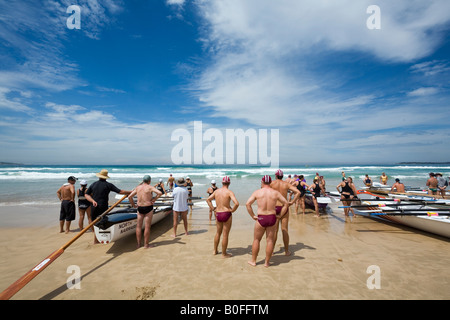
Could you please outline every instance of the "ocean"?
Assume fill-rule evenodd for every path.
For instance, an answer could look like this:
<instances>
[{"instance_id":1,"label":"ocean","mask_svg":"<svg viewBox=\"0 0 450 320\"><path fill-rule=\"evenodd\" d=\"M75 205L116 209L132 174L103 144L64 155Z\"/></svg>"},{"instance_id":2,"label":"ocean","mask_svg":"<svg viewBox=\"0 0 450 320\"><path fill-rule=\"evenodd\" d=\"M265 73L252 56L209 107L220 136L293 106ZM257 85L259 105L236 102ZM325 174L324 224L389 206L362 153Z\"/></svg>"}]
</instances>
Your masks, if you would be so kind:
<instances>
[{"instance_id":1,"label":"ocean","mask_svg":"<svg viewBox=\"0 0 450 320\"><path fill-rule=\"evenodd\" d=\"M76 184L76 188L80 187L79 180L87 180L89 185L97 180L96 174L103 169L108 169L110 177L109 181L121 189L130 190L140 183L144 175L149 174L152 178L152 184L156 184L160 178L166 182L170 173L176 178L189 176L194 183L193 192L194 196L204 197L212 179L217 181L219 188L223 176L228 175L231 179L230 189L234 191L240 204L244 204L253 191L260 187L260 180L262 176L268 174L274 178L275 169L270 167L244 166L174 166L167 165L153 166L113 165L109 166L73 165L28 165L24 166L4 165L0 167L0 206L16 206L21 205L34 206L59 204L56 192L60 186L66 182L68 177L72 175L79 179ZM309 185L316 173L323 175L326 181L327 191L334 191L341 180L342 171L353 178L357 188L363 186L362 180L367 173L375 182L379 182L379 177L384 171L389 177L388 185L391 185L397 177L408 187L424 188L430 172L440 172L447 178L450 174L450 164L442 165L420 164L360 165L332 165L308 166L304 165L281 167L285 176L303 173Z\"/></svg>"}]
</instances>

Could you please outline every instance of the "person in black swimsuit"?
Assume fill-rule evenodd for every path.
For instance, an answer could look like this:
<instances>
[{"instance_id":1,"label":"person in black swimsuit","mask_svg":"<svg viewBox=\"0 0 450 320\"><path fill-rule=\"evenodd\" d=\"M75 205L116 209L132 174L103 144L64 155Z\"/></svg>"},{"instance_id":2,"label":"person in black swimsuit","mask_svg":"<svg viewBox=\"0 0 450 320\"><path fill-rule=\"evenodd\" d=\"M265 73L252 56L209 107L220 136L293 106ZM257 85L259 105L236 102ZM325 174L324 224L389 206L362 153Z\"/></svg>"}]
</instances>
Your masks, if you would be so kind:
<instances>
[{"instance_id":1,"label":"person in black swimsuit","mask_svg":"<svg viewBox=\"0 0 450 320\"><path fill-rule=\"evenodd\" d=\"M216 185L216 181L214 180L213 180L211 182L211 187L208 188L206 192L207 192L210 197L218 188ZM210 222L212 220L213 212L210 208L209 213L209 218ZM214 204L215 206L215 203Z\"/></svg>"},{"instance_id":2,"label":"person in black swimsuit","mask_svg":"<svg viewBox=\"0 0 450 320\"><path fill-rule=\"evenodd\" d=\"M164 187L164 184L163 179L159 179L159 181L155 186L155 188L159 190L163 195L167 192L166 191Z\"/></svg>"},{"instance_id":3,"label":"person in black swimsuit","mask_svg":"<svg viewBox=\"0 0 450 320\"><path fill-rule=\"evenodd\" d=\"M337 186L336 188L341 194L341 200L343 203L345 207L351 206L352 201L344 201L346 200L350 200L356 197L357 197L357 191L355 186L354 185L351 177L348 177ZM352 211L354 217L356 217L352 208L344 208L344 212L346 217L349 216L349 211Z\"/></svg>"},{"instance_id":4,"label":"person in black swimsuit","mask_svg":"<svg viewBox=\"0 0 450 320\"><path fill-rule=\"evenodd\" d=\"M369 174L366 174L364 180L364 182L365 186L370 187L372 186L372 179L367 175Z\"/></svg>"},{"instance_id":5,"label":"person in black swimsuit","mask_svg":"<svg viewBox=\"0 0 450 320\"><path fill-rule=\"evenodd\" d=\"M188 177L186 179L186 185L188 192L188 197L191 198L192 196L192 190L193 184L192 180ZM193 207L193 203L191 199L189 199L188 202L188 204L190 208L190 213L192 213Z\"/></svg>"},{"instance_id":6,"label":"person in black swimsuit","mask_svg":"<svg viewBox=\"0 0 450 320\"><path fill-rule=\"evenodd\" d=\"M321 185L319 181L319 177L316 176L314 179L313 183L309 188L313 196L312 198L314 203L315 209L315 217L319 217L320 216L318 202L317 203L317 198L321 196L321 193L325 194L325 192L322 185Z\"/></svg>"},{"instance_id":7,"label":"person in black swimsuit","mask_svg":"<svg viewBox=\"0 0 450 320\"><path fill-rule=\"evenodd\" d=\"M84 179L80 182L81 188L77 190L78 203L79 217L79 227L81 231L83 229L85 213L87 216L89 225L92 221L91 216L91 204L85 197L85 193L87 190L87 183ZM90 231L94 231L93 226Z\"/></svg>"},{"instance_id":8,"label":"person in black swimsuit","mask_svg":"<svg viewBox=\"0 0 450 320\"><path fill-rule=\"evenodd\" d=\"M305 214L305 207L304 196L306 192L307 189L309 189L309 187L304 180L304 176L302 175L300 175L293 185L294 186L300 191L300 195L297 201L296 202L296 213L299 214L298 212L298 208L300 204L301 205L303 214Z\"/></svg>"}]
</instances>

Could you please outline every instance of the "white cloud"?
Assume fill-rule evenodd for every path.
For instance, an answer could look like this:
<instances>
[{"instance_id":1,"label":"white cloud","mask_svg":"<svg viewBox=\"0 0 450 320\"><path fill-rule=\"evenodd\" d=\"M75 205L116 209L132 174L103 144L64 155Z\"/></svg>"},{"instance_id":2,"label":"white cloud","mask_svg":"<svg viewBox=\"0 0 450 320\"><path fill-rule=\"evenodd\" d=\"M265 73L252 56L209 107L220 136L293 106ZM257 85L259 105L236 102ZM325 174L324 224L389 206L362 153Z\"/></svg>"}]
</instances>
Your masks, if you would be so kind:
<instances>
[{"instance_id":1,"label":"white cloud","mask_svg":"<svg viewBox=\"0 0 450 320\"><path fill-rule=\"evenodd\" d=\"M412 73L418 73L428 77L430 76L434 76L440 74L450 71L450 67L447 62L443 61L434 60L432 61L428 61L420 63L413 65L410 69Z\"/></svg>"},{"instance_id":2,"label":"white cloud","mask_svg":"<svg viewBox=\"0 0 450 320\"><path fill-rule=\"evenodd\" d=\"M413 97L420 96L427 96L437 94L439 91L439 89L434 87L422 87L417 89L416 89L408 93L408 95Z\"/></svg>"},{"instance_id":3,"label":"white cloud","mask_svg":"<svg viewBox=\"0 0 450 320\"><path fill-rule=\"evenodd\" d=\"M177 5L181 6L184 5L185 1L186 0L167 0L167 4L170 5Z\"/></svg>"},{"instance_id":4,"label":"white cloud","mask_svg":"<svg viewBox=\"0 0 450 320\"><path fill-rule=\"evenodd\" d=\"M68 40L69 33L74 31L66 28L66 20L70 16L66 11L67 7L74 2L69 0L58 1L50 0L41 1L0 1L0 39L14 54L14 59L8 56L9 62L4 69L0 70L0 86L21 90L25 88L41 88L52 91L60 91L86 85L78 76L78 66L65 58L62 54L64 47L64 42ZM81 0L76 3L81 7L81 31L87 36L94 39L98 39L103 28L114 20L114 15L120 12L122 1L104 0Z\"/></svg>"},{"instance_id":5,"label":"white cloud","mask_svg":"<svg viewBox=\"0 0 450 320\"><path fill-rule=\"evenodd\" d=\"M29 117L0 117L0 149L9 150L8 159L26 159L22 162L50 163L115 163L144 164L170 162L171 147L170 133L177 127L173 123L156 123L152 122L128 123L117 119L113 114L77 105L66 105L49 102L45 106L48 112L34 113ZM17 123L20 123L20 130L17 130Z\"/></svg>"},{"instance_id":6,"label":"white cloud","mask_svg":"<svg viewBox=\"0 0 450 320\"><path fill-rule=\"evenodd\" d=\"M201 1L197 2L204 23L202 38L206 51L211 54L212 63L204 69L192 86L203 105L214 111L214 115L245 120L251 124L267 126L281 122L289 126L300 121L315 123L316 119L338 115L344 110L359 113L375 101L371 93L353 94L340 92L339 88L345 82L336 75L332 78L324 78L325 70L316 72L311 65L320 66L321 56L334 52L359 52L367 54L382 63L409 63L432 53L442 40L441 27L450 21L447 13L450 8L450 1L377 1L381 11L381 30L369 30L365 24L369 15L365 11L372 2L356 0L328 1L296 1L288 0L272 1L250 0L246 1L230 0L225 2L219 1ZM346 107L351 100L355 103Z\"/></svg>"}]
</instances>

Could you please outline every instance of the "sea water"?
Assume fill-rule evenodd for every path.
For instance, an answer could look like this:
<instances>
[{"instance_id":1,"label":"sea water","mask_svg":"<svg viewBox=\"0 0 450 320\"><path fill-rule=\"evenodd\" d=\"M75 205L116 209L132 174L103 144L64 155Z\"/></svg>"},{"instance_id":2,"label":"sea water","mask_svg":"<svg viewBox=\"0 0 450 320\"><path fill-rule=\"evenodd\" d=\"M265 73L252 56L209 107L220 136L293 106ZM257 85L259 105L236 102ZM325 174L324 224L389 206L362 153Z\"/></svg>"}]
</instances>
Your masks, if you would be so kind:
<instances>
[{"instance_id":1,"label":"sea water","mask_svg":"<svg viewBox=\"0 0 450 320\"><path fill-rule=\"evenodd\" d=\"M107 169L109 173L109 182L124 190L131 190L141 182L144 175L151 175L153 186L162 178L165 184L171 173L175 179L190 177L193 183L193 196L207 197L206 191L211 184L211 180L215 180L220 188L223 176L229 176L231 180L230 189L234 191L240 204L244 204L253 191L260 187L260 181L263 175L271 175L274 180L276 168L253 166L174 166L170 165L152 166L105 165L101 166L79 165L62 165L58 166L38 165L17 166L5 165L0 167L0 206L13 205L50 205L59 204L56 192L61 185L67 182L68 176L74 176L78 178L75 187L79 189L81 180L85 180L90 184L99 179L95 175L103 169ZM310 184L317 173L325 178L327 191L336 191L336 186L341 182L342 172L348 176L352 177L357 188L362 187L365 174L369 175L374 182L379 182L380 176L384 171L389 178L388 185L392 185L397 177L408 187L424 189L430 172L441 172L446 179L450 174L450 165L422 164L392 164L385 165L302 165L282 167L285 179L288 175L304 175L307 183Z\"/></svg>"}]
</instances>

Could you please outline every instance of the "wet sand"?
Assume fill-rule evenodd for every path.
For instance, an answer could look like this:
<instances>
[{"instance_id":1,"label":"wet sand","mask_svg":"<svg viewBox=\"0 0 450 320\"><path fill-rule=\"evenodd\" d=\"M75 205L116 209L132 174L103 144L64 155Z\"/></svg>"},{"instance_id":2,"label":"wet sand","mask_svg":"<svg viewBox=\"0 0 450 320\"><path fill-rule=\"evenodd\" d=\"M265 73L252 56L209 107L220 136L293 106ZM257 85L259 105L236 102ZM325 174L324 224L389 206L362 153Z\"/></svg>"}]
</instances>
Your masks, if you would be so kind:
<instances>
[{"instance_id":1,"label":"wet sand","mask_svg":"<svg viewBox=\"0 0 450 320\"><path fill-rule=\"evenodd\" d=\"M155 247L148 249L136 249L136 240L133 235L108 245L93 245L93 233L88 232L73 244L54 262L12 298L17 300L30 299L81 300L140 299L169 300L242 300L361 299L365 300L380 299L450 299L450 276L447 269L450 264L450 240L401 226L388 224L362 217L346 221L341 210L333 203L331 211L316 219L310 209L306 215L295 215L291 206L289 230L291 255L285 257L280 233L270 267L264 268L265 242L263 238L256 268L248 265L253 237L253 224L243 204L234 215L228 251L233 257L224 259L221 255L213 255L213 240L216 228L215 223L208 220L208 209L196 207L189 217L190 236L185 235L183 227L179 225L177 238L172 237L172 216L152 226L150 241ZM76 235L78 224L78 220L72 223L72 233L60 235L57 220L48 226L26 227L3 226L0 230L0 275L0 291L4 289ZM81 273L80 289L68 289L66 282L73 276L69 266L76 266ZM367 271L370 266L378 266L380 271L380 289L369 289L367 283L374 284L372 273ZM26 207L8 208L0 206L0 214L7 214L5 210L25 213L33 209ZM58 207L53 207L55 219L58 215Z\"/></svg>"}]
</instances>

